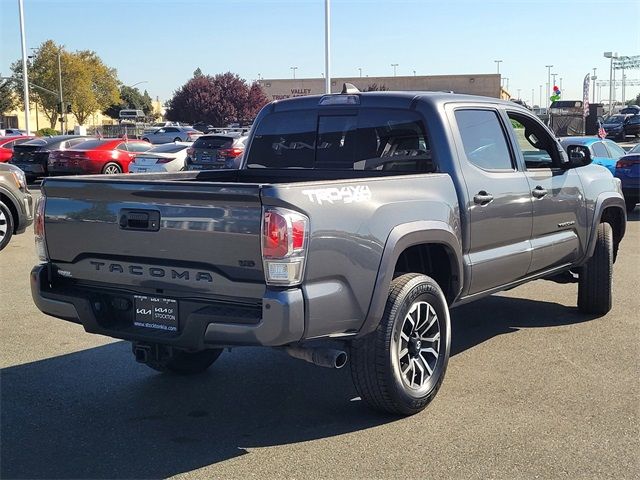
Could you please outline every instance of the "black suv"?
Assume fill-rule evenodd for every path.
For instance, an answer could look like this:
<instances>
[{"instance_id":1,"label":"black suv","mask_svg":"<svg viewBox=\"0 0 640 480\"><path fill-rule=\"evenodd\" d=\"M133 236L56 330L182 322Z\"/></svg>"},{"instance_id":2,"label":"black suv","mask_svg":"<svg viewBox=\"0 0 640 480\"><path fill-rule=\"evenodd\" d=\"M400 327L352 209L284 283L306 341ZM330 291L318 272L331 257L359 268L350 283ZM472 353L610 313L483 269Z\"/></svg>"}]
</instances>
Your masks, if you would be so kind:
<instances>
[{"instance_id":1,"label":"black suv","mask_svg":"<svg viewBox=\"0 0 640 480\"><path fill-rule=\"evenodd\" d=\"M612 137L616 139L623 140L629 135L640 136L640 115L635 115L615 114L606 119L602 126L605 130L607 134L607 137Z\"/></svg>"},{"instance_id":2,"label":"black suv","mask_svg":"<svg viewBox=\"0 0 640 480\"><path fill-rule=\"evenodd\" d=\"M93 137L74 135L60 135L56 136L37 138L21 144L14 146L13 155L9 162L23 170L28 181L32 183L36 178L48 175L48 160L50 152L57 150L65 150L73 147Z\"/></svg>"}]
</instances>

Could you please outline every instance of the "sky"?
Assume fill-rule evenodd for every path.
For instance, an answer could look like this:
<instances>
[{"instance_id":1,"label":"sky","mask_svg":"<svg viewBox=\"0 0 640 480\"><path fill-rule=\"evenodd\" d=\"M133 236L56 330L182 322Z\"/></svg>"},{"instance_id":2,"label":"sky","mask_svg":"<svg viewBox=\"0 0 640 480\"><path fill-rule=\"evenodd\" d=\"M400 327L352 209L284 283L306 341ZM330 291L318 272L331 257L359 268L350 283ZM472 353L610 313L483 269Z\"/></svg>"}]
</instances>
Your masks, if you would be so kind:
<instances>
[{"instance_id":1,"label":"sky","mask_svg":"<svg viewBox=\"0 0 640 480\"><path fill-rule=\"evenodd\" d=\"M539 86L547 83L547 65L552 64L558 86L562 77L563 99L581 99L583 77L595 67L599 79L609 79L609 60L603 57L604 51L616 51L621 55L640 55L640 0L485 0L331 0L332 77L357 76L361 67L364 76L391 76L396 62L398 75L423 75L496 73L497 66L494 60L502 60L499 73L508 78L508 91L528 102L539 103ZM296 77L318 78L324 70L324 0L319 0L24 0L27 48L36 47L49 38L71 50L94 50L106 64L117 69L120 80L125 84L143 83L137 86L163 101L190 78L198 66L206 75L231 71L250 81L260 78L292 78L291 66L297 66ZM8 75L10 63L21 57L18 0L0 0L0 74ZM626 96L628 100L640 93L640 85L626 87ZM640 70L627 71L627 79L640 80ZM608 97L608 87L602 87L602 97Z\"/></svg>"}]
</instances>

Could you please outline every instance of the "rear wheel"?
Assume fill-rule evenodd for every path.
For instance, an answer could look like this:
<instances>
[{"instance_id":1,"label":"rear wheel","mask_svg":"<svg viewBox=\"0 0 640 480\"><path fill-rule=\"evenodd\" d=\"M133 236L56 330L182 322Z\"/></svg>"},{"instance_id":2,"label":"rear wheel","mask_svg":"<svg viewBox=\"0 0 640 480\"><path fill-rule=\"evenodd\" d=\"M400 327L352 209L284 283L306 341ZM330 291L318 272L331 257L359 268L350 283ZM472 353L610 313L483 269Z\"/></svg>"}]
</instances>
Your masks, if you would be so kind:
<instances>
[{"instance_id":1,"label":"rear wheel","mask_svg":"<svg viewBox=\"0 0 640 480\"><path fill-rule=\"evenodd\" d=\"M147 138L143 138L142 140L146 142L150 143L150 140Z\"/></svg>"},{"instance_id":2,"label":"rear wheel","mask_svg":"<svg viewBox=\"0 0 640 480\"><path fill-rule=\"evenodd\" d=\"M582 268L579 274L578 299L578 309L584 313L604 315L611 310L612 298L613 242L613 236L612 229L609 223L600 223L597 228L597 236L594 254Z\"/></svg>"},{"instance_id":3,"label":"rear wheel","mask_svg":"<svg viewBox=\"0 0 640 480\"><path fill-rule=\"evenodd\" d=\"M450 351L450 322L448 308L443 292L434 280L424 275L412 273L395 278L391 285L384 314L377 329L361 339L354 341L351 346L351 369L355 387L363 401L376 409L400 415L411 415L422 411L434 398L444 378Z\"/></svg>"},{"instance_id":4,"label":"rear wheel","mask_svg":"<svg viewBox=\"0 0 640 480\"><path fill-rule=\"evenodd\" d=\"M177 137L172 141L177 142L181 142L181 141L180 137Z\"/></svg>"},{"instance_id":5,"label":"rear wheel","mask_svg":"<svg viewBox=\"0 0 640 480\"><path fill-rule=\"evenodd\" d=\"M0 202L0 250L2 250L9 242L13 234L14 228L14 223L12 214L8 207L2 202Z\"/></svg>"},{"instance_id":6,"label":"rear wheel","mask_svg":"<svg viewBox=\"0 0 640 480\"><path fill-rule=\"evenodd\" d=\"M103 168L102 174L117 174L122 173L122 171L121 167L117 164L113 162L108 162Z\"/></svg>"}]
</instances>

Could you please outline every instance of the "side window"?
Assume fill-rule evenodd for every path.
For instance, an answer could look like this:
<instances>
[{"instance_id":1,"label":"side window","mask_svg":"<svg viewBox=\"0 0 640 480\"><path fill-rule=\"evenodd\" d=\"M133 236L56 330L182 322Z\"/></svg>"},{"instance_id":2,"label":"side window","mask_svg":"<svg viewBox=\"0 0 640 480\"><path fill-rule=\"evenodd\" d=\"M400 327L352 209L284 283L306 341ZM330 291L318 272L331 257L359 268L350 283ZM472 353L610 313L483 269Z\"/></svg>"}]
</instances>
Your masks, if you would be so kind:
<instances>
[{"instance_id":1,"label":"side window","mask_svg":"<svg viewBox=\"0 0 640 480\"><path fill-rule=\"evenodd\" d=\"M609 158L609 153L607 149L602 142L596 142L592 144L592 148L594 155L594 156L599 157Z\"/></svg>"},{"instance_id":2,"label":"side window","mask_svg":"<svg viewBox=\"0 0 640 480\"><path fill-rule=\"evenodd\" d=\"M8 142L3 145L2 148L13 150L14 145L16 142L14 141L10 141L12 142Z\"/></svg>"},{"instance_id":3,"label":"side window","mask_svg":"<svg viewBox=\"0 0 640 480\"><path fill-rule=\"evenodd\" d=\"M513 163L504 132L501 126L497 112L492 110L456 110L455 114L467 159L476 166L485 170L514 170Z\"/></svg>"},{"instance_id":4,"label":"side window","mask_svg":"<svg viewBox=\"0 0 640 480\"><path fill-rule=\"evenodd\" d=\"M87 141L87 138L74 138L76 139L72 139L67 142L67 148L71 148L74 147L74 146L84 142Z\"/></svg>"},{"instance_id":5,"label":"side window","mask_svg":"<svg viewBox=\"0 0 640 480\"><path fill-rule=\"evenodd\" d=\"M172 133L179 132L179 130L178 129L173 127L170 127L165 129L165 131L168 133Z\"/></svg>"},{"instance_id":6,"label":"side window","mask_svg":"<svg viewBox=\"0 0 640 480\"><path fill-rule=\"evenodd\" d=\"M517 112L507 112L513 130L524 159L527 170L542 168L551 168L559 166L559 156L557 152L557 142L537 121Z\"/></svg>"},{"instance_id":7,"label":"side window","mask_svg":"<svg viewBox=\"0 0 640 480\"><path fill-rule=\"evenodd\" d=\"M160 134L164 133L168 130L164 128L162 128L158 130L154 133Z\"/></svg>"},{"instance_id":8,"label":"side window","mask_svg":"<svg viewBox=\"0 0 640 480\"><path fill-rule=\"evenodd\" d=\"M622 148L612 141L607 141L605 145L608 149L611 157L616 158L618 158L626 155L627 154Z\"/></svg>"},{"instance_id":9,"label":"side window","mask_svg":"<svg viewBox=\"0 0 640 480\"><path fill-rule=\"evenodd\" d=\"M148 151L152 146L152 145L145 142L130 142L126 144L127 151L132 152L139 153Z\"/></svg>"},{"instance_id":10,"label":"side window","mask_svg":"<svg viewBox=\"0 0 640 480\"><path fill-rule=\"evenodd\" d=\"M124 151L128 151L127 144L128 143L122 143L118 145L117 144L116 150Z\"/></svg>"}]
</instances>

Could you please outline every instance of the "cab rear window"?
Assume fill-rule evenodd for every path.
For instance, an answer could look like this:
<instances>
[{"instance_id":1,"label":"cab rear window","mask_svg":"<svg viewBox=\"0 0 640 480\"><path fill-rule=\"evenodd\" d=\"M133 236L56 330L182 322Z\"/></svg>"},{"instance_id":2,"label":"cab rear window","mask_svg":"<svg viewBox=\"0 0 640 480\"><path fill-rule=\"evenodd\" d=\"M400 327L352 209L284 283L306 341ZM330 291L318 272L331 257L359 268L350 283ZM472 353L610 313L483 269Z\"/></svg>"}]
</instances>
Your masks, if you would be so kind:
<instances>
[{"instance_id":1,"label":"cab rear window","mask_svg":"<svg viewBox=\"0 0 640 480\"><path fill-rule=\"evenodd\" d=\"M391 170L407 172L432 172L436 170L427 138L424 125L420 115L413 111L393 109L362 109L337 113L313 110L274 113L265 117L257 127L247 161L247 168L267 168L280 169L297 168L343 170Z\"/></svg>"}]
</instances>

